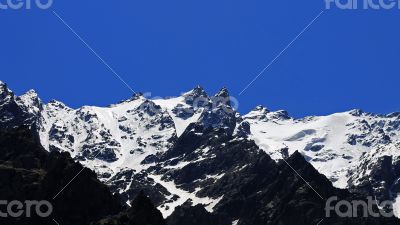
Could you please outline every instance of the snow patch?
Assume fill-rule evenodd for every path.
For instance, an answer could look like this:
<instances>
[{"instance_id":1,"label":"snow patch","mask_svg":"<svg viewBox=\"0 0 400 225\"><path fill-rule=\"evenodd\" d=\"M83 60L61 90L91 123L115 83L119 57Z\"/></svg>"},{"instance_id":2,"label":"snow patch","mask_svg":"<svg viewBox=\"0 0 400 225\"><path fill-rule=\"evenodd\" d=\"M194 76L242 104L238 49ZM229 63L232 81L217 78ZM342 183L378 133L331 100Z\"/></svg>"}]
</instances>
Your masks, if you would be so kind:
<instances>
[{"instance_id":1,"label":"snow patch","mask_svg":"<svg viewBox=\"0 0 400 225\"><path fill-rule=\"evenodd\" d=\"M222 200L223 196L222 196L217 199L207 198L209 197L201 198L197 197L196 194L199 190L195 190L197 191L192 193L184 190L177 187L173 181L163 181L161 175L149 175L149 178L151 178L157 183L161 185L167 189L172 195L176 195L179 196L179 199L170 203L167 203L163 205L158 207L158 208L161 212L165 218L171 215L174 210L176 207L181 205L187 201L188 199L192 200L193 205L197 205L200 204L205 205L206 210L213 213L213 209L218 202Z\"/></svg>"}]
</instances>

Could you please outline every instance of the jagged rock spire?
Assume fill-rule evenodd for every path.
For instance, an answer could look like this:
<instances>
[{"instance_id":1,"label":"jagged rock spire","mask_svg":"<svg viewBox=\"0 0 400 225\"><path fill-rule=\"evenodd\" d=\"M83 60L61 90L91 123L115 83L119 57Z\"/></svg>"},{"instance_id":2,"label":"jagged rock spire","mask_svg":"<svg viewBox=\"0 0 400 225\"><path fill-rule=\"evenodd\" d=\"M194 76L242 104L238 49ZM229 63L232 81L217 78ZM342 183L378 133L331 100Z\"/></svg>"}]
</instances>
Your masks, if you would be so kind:
<instances>
[{"instance_id":1,"label":"jagged rock spire","mask_svg":"<svg viewBox=\"0 0 400 225\"><path fill-rule=\"evenodd\" d=\"M219 92L214 96L216 97L222 97L226 98L230 97L228 89L226 87L222 87L224 88L221 88Z\"/></svg>"},{"instance_id":2,"label":"jagged rock spire","mask_svg":"<svg viewBox=\"0 0 400 225\"><path fill-rule=\"evenodd\" d=\"M36 91L32 89L31 89L24 94L18 97L19 99L33 103L34 103L35 106L39 105L41 102L41 101Z\"/></svg>"},{"instance_id":3,"label":"jagged rock spire","mask_svg":"<svg viewBox=\"0 0 400 225\"><path fill-rule=\"evenodd\" d=\"M191 90L183 94L183 96L205 96L203 97L207 96L207 94L202 86L198 85Z\"/></svg>"},{"instance_id":4,"label":"jagged rock spire","mask_svg":"<svg viewBox=\"0 0 400 225\"><path fill-rule=\"evenodd\" d=\"M0 82L0 100L2 100L10 96L14 96L13 95L12 91L8 89L7 84L1 81Z\"/></svg>"},{"instance_id":5,"label":"jagged rock spire","mask_svg":"<svg viewBox=\"0 0 400 225\"><path fill-rule=\"evenodd\" d=\"M220 105L231 107L231 98L228 89L226 87L222 87L219 92L213 96L215 97L212 98L213 102L213 105L216 106L222 106Z\"/></svg>"},{"instance_id":6,"label":"jagged rock spire","mask_svg":"<svg viewBox=\"0 0 400 225\"><path fill-rule=\"evenodd\" d=\"M185 102L190 105L191 105L196 102L208 102L209 98L208 95L202 87L198 85L193 89L190 91L183 94L184 99L185 97Z\"/></svg>"}]
</instances>

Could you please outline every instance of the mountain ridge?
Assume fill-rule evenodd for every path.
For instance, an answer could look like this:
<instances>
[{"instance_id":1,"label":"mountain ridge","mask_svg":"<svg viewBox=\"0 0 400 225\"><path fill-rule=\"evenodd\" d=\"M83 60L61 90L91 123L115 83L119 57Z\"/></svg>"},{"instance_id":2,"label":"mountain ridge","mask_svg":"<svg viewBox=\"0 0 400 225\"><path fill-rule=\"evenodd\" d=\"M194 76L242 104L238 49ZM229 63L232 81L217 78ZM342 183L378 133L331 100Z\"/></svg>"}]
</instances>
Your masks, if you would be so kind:
<instances>
[{"instance_id":1,"label":"mountain ridge","mask_svg":"<svg viewBox=\"0 0 400 225\"><path fill-rule=\"evenodd\" d=\"M170 215L177 202L182 203L182 197L187 191L179 188L180 175L171 179L163 176L159 176L154 168L158 163L162 163L176 174L184 173L186 167L192 167L203 160L213 162L212 153L218 146L220 136L235 140L252 141L276 162L286 159L296 152L300 152L316 169L334 183L336 187L345 188L365 193L352 176L363 171L362 155L389 144L396 144L400 139L400 113L393 113L385 115L366 113L360 110L355 110L323 116L314 116L297 119L291 118L285 110L271 111L262 106L258 106L247 114L242 116L232 108L228 90L224 87L215 95L210 97L201 87L197 87L179 97L163 99L147 99L140 94L119 103L106 107L84 106L77 109L73 109L58 101L54 101L44 104L35 92L29 91L27 95L15 96L3 83L2 88L0 110L5 117L0 121L0 126L5 127L20 125L30 125L38 132L42 145L49 151L67 151L77 160L86 166L96 171L100 179L109 184L114 193L121 193L126 202L131 201L140 188L153 189L153 200L165 215ZM400 177L397 172L386 171L396 175L388 181L376 176L374 183L391 182L383 187L375 187L369 194L383 200L395 200L398 192L388 187ZM183 136L190 145L196 144L196 138L214 131L219 131L218 137L206 136L210 139L202 145L196 147L191 154L193 158L187 158L186 153L177 151L173 158L169 157L180 142ZM214 199L202 194L205 190L198 190L191 198L209 205L211 213L220 195ZM384 155L390 155L391 151L385 151L378 155L371 155L367 166L375 166L377 171L382 164L376 163ZM203 174L216 181L223 179L223 174ZM396 167L398 159L394 158L391 166ZM207 189L208 182L203 182L201 189ZM241 165L240 159L236 159L235 165ZM363 172L367 178L374 175Z\"/></svg>"}]
</instances>

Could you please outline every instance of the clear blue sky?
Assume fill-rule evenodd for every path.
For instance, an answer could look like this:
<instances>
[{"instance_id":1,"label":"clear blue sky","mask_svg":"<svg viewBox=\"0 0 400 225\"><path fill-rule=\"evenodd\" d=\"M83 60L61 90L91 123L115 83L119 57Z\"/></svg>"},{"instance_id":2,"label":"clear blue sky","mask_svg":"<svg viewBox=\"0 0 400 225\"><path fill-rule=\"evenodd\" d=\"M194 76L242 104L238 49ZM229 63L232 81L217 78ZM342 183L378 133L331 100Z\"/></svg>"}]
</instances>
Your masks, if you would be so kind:
<instances>
[{"instance_id":1,"label":"clear blue sky","mask_svg":"<svg viewBox=\"0 0 400 225\"><path fill-rule=\"evenodd\" d=\"M200 84L211 94L223 86L227 87L240 102L239 111L245 113L259 104L275 109L286 109L292 116L319 115L356 108L378 113L386 113L400 110L399 72L400 34L399 26L400 10L327 10L261 77L240 97L239 93L324 7L324 1L294 1L184 0L128 0L115 1L95 0L81 1L75 0L56 1L50 10L0 10L1 31L0 40L0 79L6 82L18 95L31 88L38 91L43 100L58 99L73 107L84 105L107 105L129 97L132 93L60 21L51 11L55 10L136 91L152 92L154 96L175 96Z\"/></svg>"}]
</instances>

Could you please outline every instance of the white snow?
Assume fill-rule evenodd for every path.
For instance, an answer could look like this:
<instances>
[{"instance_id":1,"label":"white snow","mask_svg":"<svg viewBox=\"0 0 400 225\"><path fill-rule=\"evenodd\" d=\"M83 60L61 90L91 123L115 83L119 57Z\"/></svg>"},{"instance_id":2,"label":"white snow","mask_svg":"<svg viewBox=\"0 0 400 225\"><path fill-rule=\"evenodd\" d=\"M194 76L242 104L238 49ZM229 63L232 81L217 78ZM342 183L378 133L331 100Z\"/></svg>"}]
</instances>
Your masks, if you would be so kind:
<instances>
[{"instance_id":1,"label":"white snow","mask_svg":"<svg viewBox=\"0 0 400 225\"><path fill-rule=\"evenodd\" d=\"M165 218L172 214L172 213L177 206L181 205L191 198L193 205L197 205L200 204L205 205L206 210L213 213L213 209L218 202L224 197L222 196L217 199L208 198L208 197L204 198L200 198L196 196L196 193L200 190L196 190L196 192L191 192L193 193L183 190L176 186L174 182L170 181L171 182L164 181L161 179L162 175L149 175L149 178L152 178L156 183L160 184L167 189L170 193L178 195L180 198L177 200L158 207L158 208L162 213Z\"/></svg>"},{"instance_id":2,"label":"white snow","mask_svg":"<svg viewBox=\"0 0 400 225\"><path fill-rule=\"evenodd\" d=\"M82 153L85 145L99 146L100 150L111 149L116 155L116 161L108 162L97 159L81 161L83 164L99 173L108 173L112 175L124 169L133 169L138 172L151 166L140 164L147 156L168 150L171 146L170 139L176 136L180 137L190 124L198 121L204 109L196 109L193 115L183 119L174 113L175 108L188 109L193 107L185 103L185 97L150 100L161 107L161 113L164 117L171 117L173 121L173 127L161 128L160 122L154 117L135 110L147 100L143 97L134 98L108 107L85 106L78 109L72 109L60 102L54 101L43 105L42 112L36 105L39 99L35 91L31 90L20 97L16 102L28 112L32 114L40 114L39 121L39 133L41 144L50 151L50 146L54 146L64 151L68 151L74 157ZM370 170L356 170L363 163L368 164L386 155L394 156L395 160L400 160L399 144L380 145L381 138L381 130L385 130L393 144L400 141L400 129L388 125L398 123L398 117L385 117L368 114L358 114L354 111L333 114L326 116L307 117L302 119L287 118L284 111L270 112L267 108L258 107L243 117L245 121L249 122L251 131L250 138L275 160L280 160L283 156L281 150L287 149L290 155L297 150L321 173L331 179L336 187L347 188L349 178L348 171L354 170L359 172L352 178L356 182L362 178L369 175ZM175 207L190 199L196 204L204 204L210 212L223 196L217 199L195 197L197 192L191 193L181 189L172 182L162 181L160 175L150 175L154 180L165 187L173 194L180 196L178 200L159 208L165 217L170 215ZM365 136L364 140L372 143L371 145L355 144L350 144L348 138L352 135ZM174 166L165 167L169 169L179 169L196 161L192 162L181 162ZM400 198L396 197L396 211L400 216ZM224 174L217 174L206 178L220 179ZM12 100L13 96L9 95L3 100L4 104ZM205 154L211 149L206 145L201 151ZM9 90L4 90L4 83L0 81L0 92ZM372 124L378 128L372 129ZM200 157L197 161L204 159Z\"/></svg>"},{"instance_id":3,"label":"white snow","mask_svg":"<svg viewBox=\"0 0 400 225\"><path fill-rule=\"evenodd\" d=\"M173 136L175 132L174 128L161 130L159 128L160 124L153 124L152 119L147 114L140 116L134 110L143 103L146 99L140 98L135 100L129 101L103 108L101 107L85 106L75 110L61 105L56 102L50 103L44 106L45 110L43 114L43 122L40 134L41 141L44 147L48 149L50 144L59 147L61 150L70 152L73 157L77 155L85 144L99 144L113 141L120 144L117 146L111 146L117 155L117 160L113 162L107 162L99 160L88 160L81 162L86 166L98 172L111 172L111 174L118 172L123 168L131 168L139 171L146 167L140 164L147 156L168 149L167 145L170 144L167 140ZM73 136L75 142L71 143L67 138L61 138L61 142L56 139L49 139L50 130L55 129L60 130L65 134L69 134ZM128 128L136 133L131 135L121 130L120 126ZM147 143L145 147L140 146L138 142L138 138ZM108 133L111 139L106 141L103 133ZM153 139L154 135L158 135L161 138ZM160 147L153 146L153 143L158 143ZM139 151L130 152L136 149L143 149ZM85 122L86 117L91 119ZM147 125L153 125L149 128L146 128Z\"/></svg>"},{"instance_id":4,"label":"white snow","mask_svg":"<svg viewBox=\"0 0 400 225\"><path fill-rule=\"evenodd\" d=\"M349 170L353 171L351 178L352 178L354 185L358 185L361 181L364 178L371 174L372 169L372 165L378 162L382 157L387 156L391 156L394 162L398 162L400 159L400 143L394 143L396 144L391 143L386 145L380 145L372 149L362 156L360 158L357 162L353 163ZM382 187L384 184L382 182ZM380 187L375 187L378 188Z\"/></svg>"},{"instance_id":5,"label":"white snow","mask_svg":"<svg viewBox=\"0 0 400 225\"><path fill-rule=\"evenodd\" d=\"M363 131L359 129L362 123L358 117L349 112L338 113L326 116L314 117L310 117L299 120L293 119L279 120L268 118L270 113L260 109L251 112L244 117L251 125L251 138L266 152L275 160L282 159L282 154L278 151L283 148L288 147L289 151L289 155L297 150L308 158L311 164L320 172L332 180L334 185L339 188L346 188L348 179L347 173L350 168L355 165L362 154L369 151L372 147L368 147L361 145L350 145L347 140L350 134L359 134ZM362 118L372 123L377 119L372 116L365 116ZM307 146L315 146L315 151L307 149ZM261 115L267 115L266 119Z\"/></svg>"},{"instance_id":6,"label":"white snow","mask_svg":"<svg viewBox=\"0 0 400 225\"><path fill-rule=\"evenodd\" d=\"M169 114L173 119L175 124L176 131L178 138L184 132L189 125L190 124L196 122L200 117L202 112L201 109L195 111L195 114L187 119L183 119L176 116L172 111L173 109L179 105L181 105L185 108L187 108L192 107L184 102L184 97L177 97L175 98L165 99L161 99L153 100L154 103L161 106L162 108L167 109Z\"/></svg>"},{"instance_id":7,"label":"white snow","mask_svg":"<svg viewBox=\"0 0 400 225\"><path fill-rule=\"evenodd\" d=\"M393 211L394 215L398 218L400 218L400 195L397 195L397 196L394 201L392 207L393 205Z\"/></svg>"}]
</instances>

